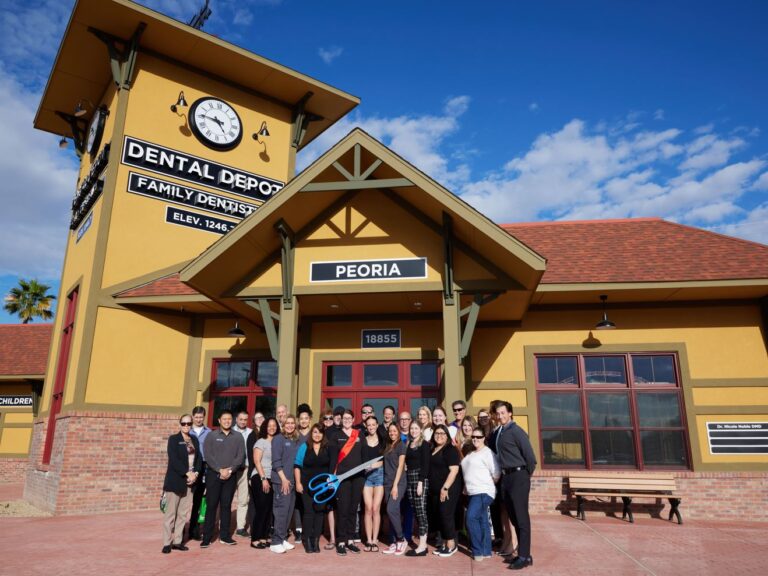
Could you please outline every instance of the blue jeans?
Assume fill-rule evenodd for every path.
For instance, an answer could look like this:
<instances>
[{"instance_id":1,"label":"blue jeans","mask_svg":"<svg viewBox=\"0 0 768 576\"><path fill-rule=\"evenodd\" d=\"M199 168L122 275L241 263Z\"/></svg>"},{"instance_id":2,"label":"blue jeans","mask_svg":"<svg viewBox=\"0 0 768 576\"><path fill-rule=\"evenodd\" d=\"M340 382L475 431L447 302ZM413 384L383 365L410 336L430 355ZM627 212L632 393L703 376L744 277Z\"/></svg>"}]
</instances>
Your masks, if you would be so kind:
<instances>
[{"instance_id":1,"label":"blue jeans","mask_svg":"<svg viewBox=\"0 0 768 576\"><path fill-rule=\"evenodd\" d=\"M492 552L491 530L488 515L490 505L494 499L488 494L482 493L475 495L470 495L469 497L466 515L466 525L470 536L472 553L474 557L491 556Z\"/></svg>"}]
</instances>

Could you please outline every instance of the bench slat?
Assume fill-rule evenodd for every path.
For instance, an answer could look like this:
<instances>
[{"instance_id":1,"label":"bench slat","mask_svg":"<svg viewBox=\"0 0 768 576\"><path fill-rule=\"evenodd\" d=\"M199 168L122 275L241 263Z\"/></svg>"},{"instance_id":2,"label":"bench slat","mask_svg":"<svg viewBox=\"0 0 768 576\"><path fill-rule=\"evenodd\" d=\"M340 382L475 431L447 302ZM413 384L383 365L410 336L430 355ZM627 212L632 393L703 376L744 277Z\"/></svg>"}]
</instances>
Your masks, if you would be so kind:
<instances>
[{"instance_id":1,"label":"bench slat","mask_svg":"<svg viewBox=\"0 0 768 576\"><path fill-rule=\"evenodd\" d=\"M587 497L640 497L663 498L676 498L681 499L680 495L673 493L648 493L618 492L614 493L584 492L574 492L574 495L578 496Z\"/></svg>"},{"instance_id":2,"label":"bench slat","mask_svg":"<svg viewBox=\"0 0 768 576\"><path fill-rule=\"evenodd\" d=\"M585 489L620 490L627 490L631 489L644 490L673 490L677 489L676 484L651 485L638 483L631 483L595 484L589 484L585 483L579 484L570 484L570 490L579 489Z\"/></svg>"}]
</instances>

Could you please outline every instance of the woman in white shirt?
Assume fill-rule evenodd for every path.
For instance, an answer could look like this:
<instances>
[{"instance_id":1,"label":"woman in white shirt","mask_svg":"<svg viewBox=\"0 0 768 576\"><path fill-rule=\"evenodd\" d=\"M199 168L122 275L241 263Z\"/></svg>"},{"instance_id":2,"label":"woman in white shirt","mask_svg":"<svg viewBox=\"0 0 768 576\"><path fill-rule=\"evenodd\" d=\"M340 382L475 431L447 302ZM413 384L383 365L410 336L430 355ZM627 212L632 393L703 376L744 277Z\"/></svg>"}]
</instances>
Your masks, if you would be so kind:
<instances>
[{"instance_id":1,"label":"woman in white shirt","mask_svg":"<svg viewBox=\"0 0 768 576\"><path fill-rule=\"evenodd\" d=\"M471 435L471 441L475 447L474 451L467 454L461 462L461 467L466 491L469 497L466 515L466 523L470 536L472 553L475 561L481 561L486 558L492 558L491 545L492 545L490 527L488 519L489 507L493 501L496 493L496 483L500 476L500 469L496 455L485 445L485 437L481 429L474 429Z\"/></svg>"}]
</instances>

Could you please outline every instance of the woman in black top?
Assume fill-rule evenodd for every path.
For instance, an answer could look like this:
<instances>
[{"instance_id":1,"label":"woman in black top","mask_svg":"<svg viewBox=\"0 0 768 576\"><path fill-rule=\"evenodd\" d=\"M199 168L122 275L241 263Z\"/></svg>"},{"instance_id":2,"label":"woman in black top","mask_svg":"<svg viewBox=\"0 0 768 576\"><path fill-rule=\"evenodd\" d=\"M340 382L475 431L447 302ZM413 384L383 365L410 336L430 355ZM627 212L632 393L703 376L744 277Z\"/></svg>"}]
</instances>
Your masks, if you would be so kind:
<instances>
[{"instance_id":1,"label":"woman in black top","mask_svg":"<svg viewBox=\"0 0 768 576\"><path fill-rule=\"evenodd\" d=\"M461 493L460 462L460 454L451 441L448 427L442 424L433 428L433 449L431 453L429 469L429 483L432 488L429 497L429 503L434 516L438 521L443 546L435 551L438 556L445 557L452 556L457 550L456 541L455 512Z\"/></svg>"},{"instance_id":2,"label":"woman in black top","mask_svg":"<svg viewBox=\"0 0 768 576\"><path fill-rule=\"evenodd\" d=\"M360 553L360 548L355 545L354 539L357 511L361 501L365 477L364 472L360 472L342 481L337 490L337 543L336 550L338 555L345 556L348 550L354 553ZM331 436L335 441L334 451L339 455L335 464L335 474L340 475L363 463L362 454L362 446L363 440L360 436L360 430L353 428L354 414L351 409L345 409L342 419L342 428Z\"/></svg>"},{"instance_id":3,"label":"woman in black top","mask_svg":"<svg viewBox=\"0 0 768 576\"><path fill-rule=\"evenodd\" d=\"M406 486L405 463L406 445L402 442L398 424L391 422L387 429L388 438L383 452L384 472L384 495L390 526L391 545L382 552L386 554L402 555L407 550L407 543L403 535L401 515L401 504L406 494Z\"/></svg>"},{"instance_id":4,"label":"woman in black top","mask_svg":"<svg viewBox=\"0 0 768 576\"><path fill-rule=\"evenodd\" d=\"M322 425L316 423L310 428L308 441L300 447L296 457L294 474L295 472L296 492L300 494L303 502L302 537L305 553L320 553L319 539L322 534L327 508L325 504L318 504L313 501L314 494L308 487L310 480L319 474L331 472L335 459L332 454L324 434Z\"/></svg>"},{"instance_id":5,"label":"woman in black top","mask_svg":"<svg viewBox=\"0 0 768 576\"><path fill-rule=\"evenodd\" d=\"M169 436L167 444L168 464L163 486L165 492L166 506L164 513L164 544L162 550L165 554L169 553L174 549L185 551L189 549L183 544L184 528L190 517L193 496L192 487L197 481L202 470L202 461L197 437L191 434L192 418L190 414L184 414L180 419L180 431L176 434Z\"/></svg>"},{"instance_id":6,"label":"woman in black top","mask_svg":"<svg viewBox=\"0 0 768 576\"><path fill-rule=\"evenodd\" d=\"M409 427L409 438L405 461L407 477L407 487L408 497L419 525L418 531L419 537L419 543L415 550L411 549L406 552L406 556L427 556L427 543L428 525L426 501L430 484L428 480L430 461L430 453L429 444L424 440L421 425L414 420Z\"/></svg>"}]
</instances>

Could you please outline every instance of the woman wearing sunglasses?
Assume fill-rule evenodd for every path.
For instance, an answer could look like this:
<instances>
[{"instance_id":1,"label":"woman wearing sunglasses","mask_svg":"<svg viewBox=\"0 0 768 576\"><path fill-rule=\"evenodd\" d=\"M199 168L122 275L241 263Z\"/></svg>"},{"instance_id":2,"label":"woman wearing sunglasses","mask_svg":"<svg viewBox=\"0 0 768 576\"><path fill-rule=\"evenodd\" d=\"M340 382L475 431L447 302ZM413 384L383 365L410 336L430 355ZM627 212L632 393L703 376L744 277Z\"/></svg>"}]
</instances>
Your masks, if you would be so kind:
<instances>
[{"instance_id":1,"label":"woman wearing sunglasses","mask_svg":"<svg viewBox=\"0 0 768 576\"><path fill-rule=\"evenodd\" d=\"M469 497L466 515L466 523L470 536L472 554L475 561L480 561L492 557L492 547L490 527L488 520L489 508L496 495L496 483L500 477L500 469L496 455L485 444L485 435L481 429L474 429L471 435L471 441L476 449L467 454L461 462L461 467L465 488Z\"/></svg>"},{"instance_id":2,"label":"woman wearing sunglasses","mask_svg":"<svg viewBox=\"0 0 768 576\"><path fill-rule=\"evenodd\" d=\"M172 549L184 551L189 550L183 543L184 527L189 520L192 506L192 486L197 482L202 469L202 462L198 440L195 436L190 434L192 423L192 415L184 414L180 419L180 431L170 436L167 445L168 463L163 488L165 492L166 506L164 513L164 524L162 553L166 554L170 553Z\"/></svg>"}]
</instances>

